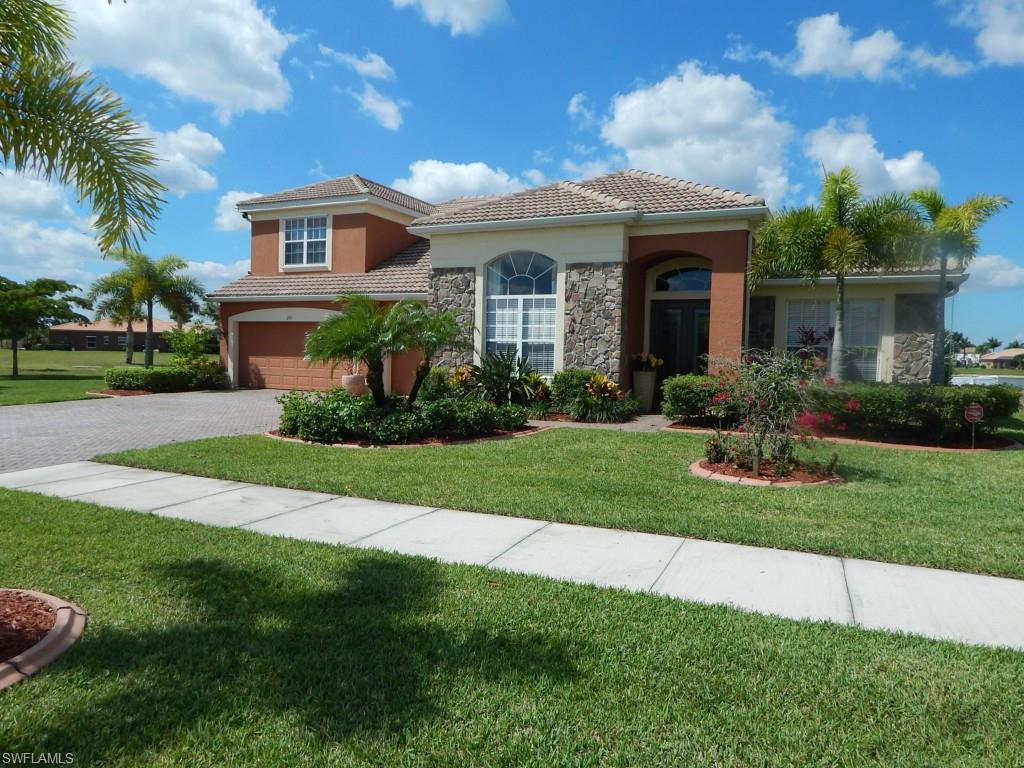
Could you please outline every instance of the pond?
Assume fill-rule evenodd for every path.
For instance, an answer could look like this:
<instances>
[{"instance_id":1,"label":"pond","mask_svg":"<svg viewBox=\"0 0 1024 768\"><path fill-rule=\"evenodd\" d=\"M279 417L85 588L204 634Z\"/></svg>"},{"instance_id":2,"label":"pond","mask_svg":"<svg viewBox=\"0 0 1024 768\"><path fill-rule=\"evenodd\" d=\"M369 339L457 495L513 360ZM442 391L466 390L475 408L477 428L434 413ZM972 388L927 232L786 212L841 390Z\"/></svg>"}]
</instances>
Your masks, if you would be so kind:
<instances>
[{"instance_id":1,"label":"pond","mask_svg":"<svg viewBox=\"0 0 1024 768\"><path fill-rule=\"evenodd\" d=\"M1013 386L1024 389L1024 376L1004 375L954 375L951 379L951 384L956 386L971 385L980 385L984 386L1001 385L1006 385Z\"/></svg>"}]
</instances>

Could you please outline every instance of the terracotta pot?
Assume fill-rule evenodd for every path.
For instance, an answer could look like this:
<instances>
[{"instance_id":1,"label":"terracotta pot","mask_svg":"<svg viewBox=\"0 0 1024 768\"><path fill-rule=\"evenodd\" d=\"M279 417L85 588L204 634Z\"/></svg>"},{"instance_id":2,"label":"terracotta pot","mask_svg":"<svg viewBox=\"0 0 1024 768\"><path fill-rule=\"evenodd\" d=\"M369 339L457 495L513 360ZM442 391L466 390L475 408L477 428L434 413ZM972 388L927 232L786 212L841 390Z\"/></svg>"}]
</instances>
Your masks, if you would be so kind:
<instances>
[{"instance_id":1,"label":"terracotta pot","mask_svg":"<svg viewBox=\"0 0 1024 768\"><path fill-rule=\"evenodd\" d=\"M637 401L641 410L646 413L652 411L657 373L654 371L633 371L633 394Z\"/></svg>"},{"instance_id":2,"label":"terracotta pot","mask_svg":"<svg viewBox=\"0 0 1024 768\"><path fill-rule=\"evenodd\" d=\"M341 376L341 385L348 393L354 396L358 396L364 394L367 390L365 375L359 374L350 374Z\"/></svg>"}]
</instances>

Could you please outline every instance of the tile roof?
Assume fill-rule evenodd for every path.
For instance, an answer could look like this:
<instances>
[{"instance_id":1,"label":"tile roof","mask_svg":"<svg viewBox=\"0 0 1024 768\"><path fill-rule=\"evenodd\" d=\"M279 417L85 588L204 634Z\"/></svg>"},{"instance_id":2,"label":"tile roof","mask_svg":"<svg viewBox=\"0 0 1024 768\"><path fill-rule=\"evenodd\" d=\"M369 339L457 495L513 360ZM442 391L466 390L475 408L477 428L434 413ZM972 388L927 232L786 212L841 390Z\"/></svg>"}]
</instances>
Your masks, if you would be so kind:
<instances>
[{"instance_id":1,"label":"tile roof","mask_svg":"<svg viewBox=\"0 0 1024 768\"><path fill-rule=\"evenodd\" d=\"M127 325L115 323L108 319L104 318L83 324L75 322L64 323L50 326L49 331L89 331L105 333L127 333ZM153 332L160 333L171 330L177 327L176 323L167 320L153 319ZM137 333L145 331L146 322L135 322L132 329Z\"/></svg>"},{"instance_id":2,"label":"tile roof","mask_svg":"<svg viewBox=\"0 0 1024 768\"><path fill-rule=\"evenodd\" d=\"M423 214L431 214L435 206L387 186L354 174L286 190L276 193L239 201L238 205L244 208L245 206L351 196L369 195Z\"/></svg>"},{"instance_id":3,"label":"tile roof","mask_svg":"<svg viewBox=\"0 0 1024 768\"><path fill-rule=\"evenodd\" d=\"M248 275L208 294L213 299L250 297L301 296L335 296L346 293L397 294L407 293L416 294L428 292L430 279L429 240L422 239L365 273L297 273L277 275Z\"/></svg>"},{"instance_id":4,"label":"tile roof","mask_svg":"<svg viewBox=\"0 0 1024 768\"><path fill-rule=\"evenodd\" d=\"M623 211L635 211L642 214L731 209L765 205L763 198L722 188L708 186L636 170L623 170L579 182L560 182L512 194L485 198L467 205L448 207L450 202L435 207L435 213L414 220L413 226L514 220Z\"/></svg>"}]
</instances>

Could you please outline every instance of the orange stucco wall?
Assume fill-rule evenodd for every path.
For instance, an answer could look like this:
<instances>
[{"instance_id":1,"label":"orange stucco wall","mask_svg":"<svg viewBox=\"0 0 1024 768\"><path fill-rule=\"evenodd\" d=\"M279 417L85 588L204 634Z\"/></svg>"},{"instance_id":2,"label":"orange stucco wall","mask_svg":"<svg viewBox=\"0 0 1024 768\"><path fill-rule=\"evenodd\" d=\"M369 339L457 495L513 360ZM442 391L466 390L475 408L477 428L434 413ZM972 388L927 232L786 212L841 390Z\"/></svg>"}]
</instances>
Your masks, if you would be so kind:
<instances>
[{"instance_id":1,"label":"orange stucco wall","mask_svg":"<svg viewBox=\"0 0 1024 768\"><path fill-rule=\"evenodd\" d=\"M255 275L270 275L279 273L279 223L276 219L267 221L252 221L251 226L251 259L250 272Z\"/></svg>"},{"instance_id":2,"label":"orange stucco wall","mask_svg":"<svg viewBox=\"0 0 1024 768\"><path fill-rule=\"evenodd\" d=\"M338 310L340 305L329 301L287 301L285 302L225 302L221 304L221 328L228 331L230 316L253 310L277 308L293 308L306 307ZM392 390L399 394L408 394L412 384L417 366L422 358L417 352L408 352L392 359L391 382ZM239 323L239 327L246 325L248 338L252 339L251 333L260 333L258 329L262 324L269 333L285 336L278 327L280 323L263 323L255 322L250 324ZM221 360L226 366L228 361L228 351L226 334L222 334L220 345ZM315 382L302 382L300 388L317 388ZM280 349L273 349L275 354L283 354ZM296 356L301 356L301 350L296 350ZM239 352L245 352L244 346ZM341 375L340 367L337 375Z\"/></svg>"},{"instance_id":3,"label":"orange stucco wall","mask_svg":"<svg viewBox=\"0 0 1024 768\"><path fill-rule=\"evenodd\" d=\"M696 255L711 261L712 276L710 309L709 358L737 357L742 349L745 306L745 280L748 234L745 230L732 231L639 236L629 237L629 260L627 270L627 286L626 361L633 354L643 350L644 338L644 315L646 308L645 278L647 270L659 262L682 255Z\"/></svg>"}]
</instances>

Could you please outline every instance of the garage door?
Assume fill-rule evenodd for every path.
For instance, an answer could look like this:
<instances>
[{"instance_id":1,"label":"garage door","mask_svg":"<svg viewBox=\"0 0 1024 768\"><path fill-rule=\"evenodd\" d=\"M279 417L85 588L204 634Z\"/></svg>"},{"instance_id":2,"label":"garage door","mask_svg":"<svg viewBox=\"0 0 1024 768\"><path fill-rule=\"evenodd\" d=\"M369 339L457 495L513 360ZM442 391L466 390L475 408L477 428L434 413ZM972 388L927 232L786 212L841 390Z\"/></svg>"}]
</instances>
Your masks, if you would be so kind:
<instances>
[{"instance_id":1,"label":"garage door","mask_svg":"<svg viewBox=\"0 0 1024 768\"><path fill-rule=\"evenodd\" d=\"M239 385L243 387L279 389L299 389L303 390L324 389L339 383L343 369L339 366L332 380L328 366L321 364L309 366L303 358L303 350L306 335L315 327L315 323L285 322L243 322L238 325L239 350L238 354L239 376Z\"/></svg>"}]
</instances>

